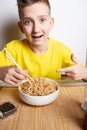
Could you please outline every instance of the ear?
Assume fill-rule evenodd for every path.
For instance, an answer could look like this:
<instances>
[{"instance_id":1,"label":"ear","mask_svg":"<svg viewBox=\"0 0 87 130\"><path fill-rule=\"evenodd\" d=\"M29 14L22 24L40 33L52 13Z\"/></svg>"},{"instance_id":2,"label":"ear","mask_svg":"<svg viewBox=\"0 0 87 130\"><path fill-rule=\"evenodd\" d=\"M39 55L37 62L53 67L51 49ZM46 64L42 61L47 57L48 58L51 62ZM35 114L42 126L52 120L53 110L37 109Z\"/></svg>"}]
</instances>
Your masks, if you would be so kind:
<instances>
[{"instance_id":1,"label":"ear","mask_svg":"<svg viewBox=\"0 0 87 130\"><path fill-rule=\"evenodd\" d=\"M23 29L22 24L21 22L18 22L18 26L22 33L24 33Z\"/></svg>"},{"instance_id":2,"label":"ear","mask_svg":"<svg viewBox=\"0 0 87 130\"><path fill-rule=\"evenodd\" d=\"M52 30L54 23L54 18L50 18L50 32Z\"/></svg>"}]
</instances>

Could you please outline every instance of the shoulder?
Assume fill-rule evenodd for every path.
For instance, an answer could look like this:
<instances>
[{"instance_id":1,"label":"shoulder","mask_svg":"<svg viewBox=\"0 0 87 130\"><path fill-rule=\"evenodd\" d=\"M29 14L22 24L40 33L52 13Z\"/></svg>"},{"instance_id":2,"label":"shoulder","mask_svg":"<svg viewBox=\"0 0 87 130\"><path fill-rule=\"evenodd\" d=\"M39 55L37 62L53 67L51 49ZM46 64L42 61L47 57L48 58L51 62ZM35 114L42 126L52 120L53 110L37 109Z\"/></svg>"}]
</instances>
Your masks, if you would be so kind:
<instances>
[{"instance_id":1,"label":"shoulder","mask_svg":"<svg viewBox=\"0 0 87 130\"><path fill-rule=\"evenodd\" d=\"M11 41L4 46L7 48L17 48L22 46L28 41L25 39L21 39L23 40L15 40Z\"/></svg>"},{"instance_id":2,"label":"shoulder","mask_svg":"<svg viewBox=\"0 0 87 130\"><path fill-rule=\"evenodd\" d=\"M50 42L52 46L56 47L58 49L67 50L67 49L71 50L67 45L60 41L56 40L52 38L49 38L49 42Z\"/></svg>"},{"instance_id":3,"label":"shoulder","mask_svg":"<svg viewBox=\"0 0 87 130\"><path fill-rule=\"evenodd\" d=\"M27 40L25 39L21 40L14 40L6 44L5 46L7 49L12 55L13 56L15 56L23 52L23 49L24 51L26 47L27 49Z\"/></svg>"}]
</instances>

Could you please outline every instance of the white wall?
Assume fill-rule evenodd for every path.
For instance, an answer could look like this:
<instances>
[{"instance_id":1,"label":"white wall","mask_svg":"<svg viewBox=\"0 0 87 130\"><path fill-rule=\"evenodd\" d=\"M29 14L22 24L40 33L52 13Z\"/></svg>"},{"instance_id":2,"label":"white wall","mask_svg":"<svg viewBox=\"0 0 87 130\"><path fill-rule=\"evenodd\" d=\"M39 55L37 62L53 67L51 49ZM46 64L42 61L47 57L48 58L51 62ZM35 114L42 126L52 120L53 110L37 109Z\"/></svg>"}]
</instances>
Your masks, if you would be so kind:
<instances>
[{"instance_id":1,"label":"white wall","mask_svg":"<svg viewBox=\"0 0 87 130\"><path fill-rule=\"evenodd\" d=\"M55 16L55 24L53 32L50 34L57 39L58 39L63 42L70 47L81 62L85 64L86 55L87 43L87 0L58 0L54 2L53 1L55 0L50 0L52 7L52 11L53 11L52 15Z\"/></svg>"},{"instance_id":2,"label":"white wall","mask_svg":"<svg viewBox=\"0 0 87 130\"><path fill-rule=\"evenodd\" d=\"M86 55L87 43L87 0L49 0L51 4L52 10L52 15L55 19L54 29L53 30L50 35L54 38L63 42L72 49L75 54L82 63L85 64ZM17 11L16 0L2 0L0 6L0 49L2 49L3 45L11 40L20 38L20 34L21 34L17 26L18 16Z\"/></svg>"},{"instance_id":3,"label":"white wall","mask_svg":"<svg viewBox=\"0 0 87 130\"><path fill-rule=\"evenodd\" d=\"M4 44L10 41L10 40L17 39L21 36L19 35L21 34L17 25L17 23L19 19L18 15L17 8L16 0L2 0L0 6L0 49L2 49Z\"/></svg>"}]
</instances>

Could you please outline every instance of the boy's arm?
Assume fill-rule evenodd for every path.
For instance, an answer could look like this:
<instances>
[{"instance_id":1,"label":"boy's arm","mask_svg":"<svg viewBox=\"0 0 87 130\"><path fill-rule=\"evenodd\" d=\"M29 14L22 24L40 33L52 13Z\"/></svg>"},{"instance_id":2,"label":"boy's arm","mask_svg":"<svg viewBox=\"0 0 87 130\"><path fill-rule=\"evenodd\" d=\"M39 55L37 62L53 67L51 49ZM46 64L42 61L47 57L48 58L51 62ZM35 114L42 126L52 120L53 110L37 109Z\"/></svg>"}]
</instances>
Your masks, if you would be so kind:
<instances>
[{"instance_id":1,"label":"boy's arm","mask_svg":"<svg viewBox=\"0 0 87 130\"><path fill-rule=\"evenodd\" d=\"M81 80L82 79L86 81L87 81L87 68L82 65L82 64L78 62L76 58L75 59L74 55L72 55L72 61L76 64L74 65L73 66L64 68L57 70L57 72L65 72L65 74L68 78L76 80Z\"/></svg>"}]
</instances>

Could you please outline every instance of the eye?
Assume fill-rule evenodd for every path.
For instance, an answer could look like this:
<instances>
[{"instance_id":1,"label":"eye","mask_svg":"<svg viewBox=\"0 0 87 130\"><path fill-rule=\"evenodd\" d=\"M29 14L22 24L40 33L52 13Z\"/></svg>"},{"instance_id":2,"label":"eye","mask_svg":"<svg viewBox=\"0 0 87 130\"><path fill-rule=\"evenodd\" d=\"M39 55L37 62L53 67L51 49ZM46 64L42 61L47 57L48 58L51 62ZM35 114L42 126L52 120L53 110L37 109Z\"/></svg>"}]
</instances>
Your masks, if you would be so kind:
<instances>
[{"instance_id":1,"label":"eye","mask_svg":"<svg viewBox=\"0 0 87 130\"><path fill-rule=\"evenodd\" d=\"M26 19L22 22L26 25L30 25L32 23L31 20L27 19Z\"/></svg>"},{"instance_id":2,"label":"eye","mask_svg":"<svg viewBox=\"0 0 87 130\"><path fill-rule=\"evenodd\" d=\"M40 21L42 23L46 21L46 18L41 18Z\"/></svg>"}]
</instances>

